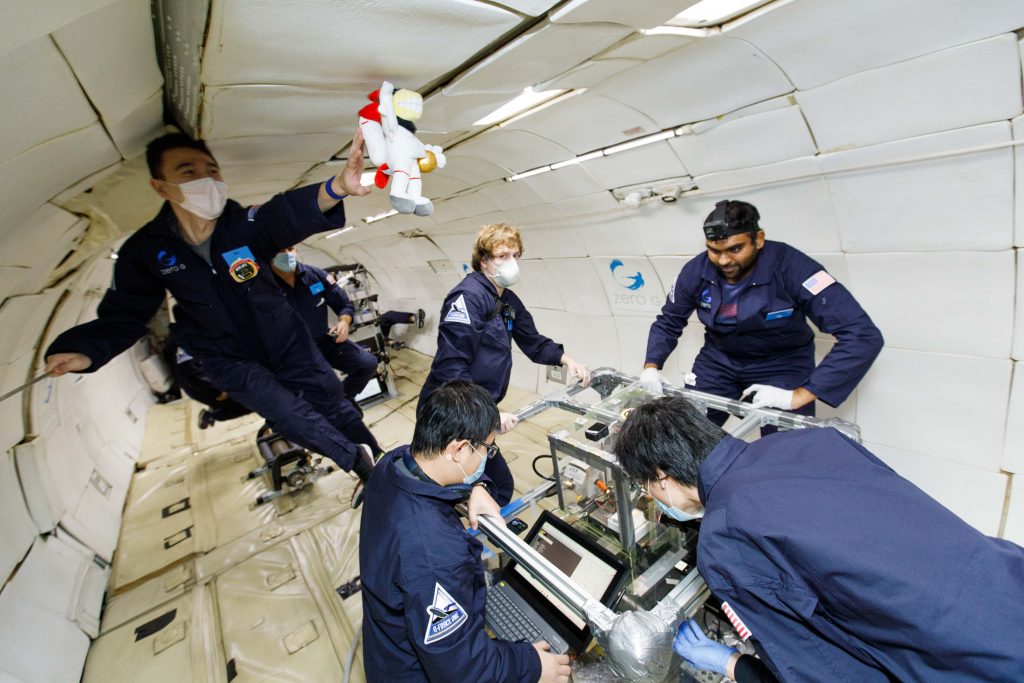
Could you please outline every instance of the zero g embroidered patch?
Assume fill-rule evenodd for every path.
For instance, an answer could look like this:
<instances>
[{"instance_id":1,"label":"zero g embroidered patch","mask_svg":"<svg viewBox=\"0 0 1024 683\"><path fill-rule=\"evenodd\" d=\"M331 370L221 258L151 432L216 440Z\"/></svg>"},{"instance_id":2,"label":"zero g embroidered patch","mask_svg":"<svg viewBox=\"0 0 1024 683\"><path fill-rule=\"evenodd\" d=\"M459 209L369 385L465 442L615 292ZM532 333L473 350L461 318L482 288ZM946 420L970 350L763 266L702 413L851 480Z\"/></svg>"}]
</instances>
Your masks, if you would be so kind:
<instances>
[{"instance_id":1,"label":"zero g embroidered patch","mask_svg":"<svg viewBox=\"0 0 1024 683\"><path fill-rule=\"evenodd\" d=\"M816 273L802 283L803 287L815 296L832 284L837 281L825 271L821 270Z\"/></svg>"},{"instance_id":2,"label":"zero g embroidered patch","mask_svg":"<svg viewBox=\"0 0 1024 683\"><path fill-rule=\"evenodd\" d=\"M440 584L436 582L432 604L426 610L428 615L427 626L424 638L424 644L429 645L450 635L459 629L462 625L468 621L468 616L464 609L450 595Z\"/></svg>"},{"instance_id":3,"label":"zero g embroidered patch","mask_svg":"<svg viewBox=\"0 0 1024 683\"><path fill-rule=\"evenodd\" d=\"M457 322L467 324L471 324L471 320L468 311L464 298L464 295L460 295L457 300L452 303L449 311L445 317L443 322Z\"/></svg>"}]
</instances>

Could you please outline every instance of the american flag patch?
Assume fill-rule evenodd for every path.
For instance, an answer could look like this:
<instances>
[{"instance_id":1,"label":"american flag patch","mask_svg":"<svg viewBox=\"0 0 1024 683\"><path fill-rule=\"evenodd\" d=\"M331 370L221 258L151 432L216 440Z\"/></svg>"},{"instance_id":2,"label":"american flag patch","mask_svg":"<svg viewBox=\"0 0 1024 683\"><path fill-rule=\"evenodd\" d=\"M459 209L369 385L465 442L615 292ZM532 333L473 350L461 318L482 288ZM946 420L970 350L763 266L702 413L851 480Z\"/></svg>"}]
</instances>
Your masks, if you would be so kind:
<instances>
[{"instance_id":1,"label":"american flag patch","mask_svg":"<svg viewBox=\"0 0 1024 683\"><path fill-rule=\"evenodd\" d=\"M742 640L746 641L752 635L750 631L726 601L722 603L722 608L731 623Z\"/></svg>"},{"instance_id":2,"label":"american flag patch","mask_svg":"<svg viewBox=\"0 0 1024 683\"><path fill-rule=\"evenodd\" d=\"M802 286L813 295L816 295L837 281L825 271L821 270L816 273L802 283Z\"/></svg>"}]
</instances>

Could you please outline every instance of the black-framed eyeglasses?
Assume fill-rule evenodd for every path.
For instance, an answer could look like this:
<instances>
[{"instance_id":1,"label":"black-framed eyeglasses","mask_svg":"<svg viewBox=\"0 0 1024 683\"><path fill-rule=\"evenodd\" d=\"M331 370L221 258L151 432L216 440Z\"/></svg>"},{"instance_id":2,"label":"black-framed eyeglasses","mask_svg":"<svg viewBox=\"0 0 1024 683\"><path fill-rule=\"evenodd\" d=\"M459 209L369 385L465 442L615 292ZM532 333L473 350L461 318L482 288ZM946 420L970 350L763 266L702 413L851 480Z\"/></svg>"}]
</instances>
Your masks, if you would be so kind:
<instances>
[{"instance_id":1,"label":"black-framed eyeglasses","mask_svg":"<svg viewBox=\"0 0 1024 683\"><path fill-rule=\"evenodd\" d=\"M496 455L500 454L500 449L496 443L492 443L488 444L486 443L478 442L474 444L474 448L476 447L483 446L485 449L485 457L488 459L493 459Z\"/></svg>"}]
</instances>

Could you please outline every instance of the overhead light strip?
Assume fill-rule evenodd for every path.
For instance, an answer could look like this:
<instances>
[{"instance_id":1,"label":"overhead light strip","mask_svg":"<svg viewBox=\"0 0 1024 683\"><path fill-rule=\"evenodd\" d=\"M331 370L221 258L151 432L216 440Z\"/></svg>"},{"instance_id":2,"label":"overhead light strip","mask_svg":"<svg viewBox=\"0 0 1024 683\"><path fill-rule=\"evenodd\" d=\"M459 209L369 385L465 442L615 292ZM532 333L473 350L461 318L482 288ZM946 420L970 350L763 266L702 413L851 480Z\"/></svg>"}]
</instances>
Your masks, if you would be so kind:
<instances>
[{"instance_id":1,"label":"overhead light strip","mask_svg":"<svg viewBox=\"0 0 1024 683\"><path fill-rule=\"evenodd\" d=\"M324 239L331 239L356 228L357 226L353 225L349 225L341 229L326 235Z\"/></svg>"},{"instance_id":2,"label":"overhead light strip","mask_svg":"<svg viewBox=\"0 0 1024 683\"><path fill-rule=\"evenodd\" d=\"M681 134L683 127L665 130L613 145L577 156L567 160L531 169L505 178L506 181L516 181L546 172L555 170L587 161L670 139Z\"/></svg>"},{"instance_id":3,"label":"overhead light strip","mask_svg":"<svg viewBox=\"0 0 1024 683\"><path fill-rule=\"evenodd\" d=\"M398 214L398 211L393 209L386 212L372 216L366 217L362 219L365 223L370 224Z\"/></svg>"}]
</instances>

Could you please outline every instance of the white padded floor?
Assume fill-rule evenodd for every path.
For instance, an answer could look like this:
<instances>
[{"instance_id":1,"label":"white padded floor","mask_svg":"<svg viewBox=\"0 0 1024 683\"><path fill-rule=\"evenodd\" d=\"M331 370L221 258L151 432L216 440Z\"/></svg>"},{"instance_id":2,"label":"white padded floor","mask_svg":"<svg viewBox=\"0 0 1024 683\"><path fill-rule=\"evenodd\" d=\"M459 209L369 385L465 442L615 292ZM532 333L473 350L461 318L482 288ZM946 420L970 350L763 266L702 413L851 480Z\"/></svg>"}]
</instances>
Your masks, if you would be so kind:
<instances>
[{"instance_id":1,"label":"white padded floor","mask_svg":"<svg viewBox=\"0 0 1024 683\"><path fill-rule=\"evenodd\" d=\"M143 682L312 681L341 680L345 662L361 623L360 595L341 599L335 589L358 575L359 512L348 507L355 478L337 471L297 494L251 510L248 505L268 486L264 479L241 481L245 473L259 465L254 436L262 421L252 415L202 431L195 428L199 405L189 400L151 407L142 452L128 495L121 534L114 559L98 638L91 644L83 678L84 683L127 680ZM411 441L416 400L432 359L412 350L395 353L392 364L400 396L366 411L365 420L386 450ZM521 494L541 482L530 467L534 456L548 451L546 432L573 418L550 410L499 439ZM538 398L535 394L512 388L502 407L513 409ZM351 681L363 681L360 647L357 642ZM529 510L525 515L528 522L538 511Z\"/></svg>"}]
</instances>

